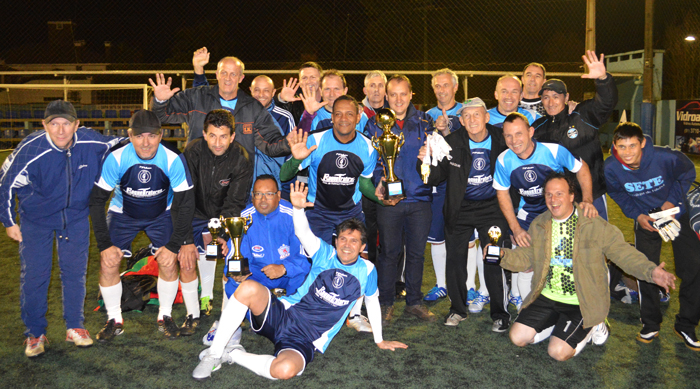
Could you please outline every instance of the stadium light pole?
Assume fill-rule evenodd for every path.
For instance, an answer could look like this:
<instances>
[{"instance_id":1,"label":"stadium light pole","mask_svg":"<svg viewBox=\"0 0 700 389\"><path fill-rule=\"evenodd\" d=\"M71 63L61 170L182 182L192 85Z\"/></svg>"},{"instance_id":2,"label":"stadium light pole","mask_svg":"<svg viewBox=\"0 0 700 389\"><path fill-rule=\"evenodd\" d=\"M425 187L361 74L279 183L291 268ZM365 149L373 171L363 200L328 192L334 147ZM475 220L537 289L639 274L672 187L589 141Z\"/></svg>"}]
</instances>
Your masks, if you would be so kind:
<instances>
[{"instance_id":1,"label":"stadium light pole","mask_svg":"<svg viewBox=\"0 0 700 389\"><path fill-rule=\"evenodd\" d=\"M641 126L645 135L650 135L654 140L653 128L655 113L655 108L653 98L653 62L654 58L653 45L653 27L654 5L654 0L645 0L645 37L644 60L643 85L643 100L641 108Z\"/></svg>"}]
</instances>

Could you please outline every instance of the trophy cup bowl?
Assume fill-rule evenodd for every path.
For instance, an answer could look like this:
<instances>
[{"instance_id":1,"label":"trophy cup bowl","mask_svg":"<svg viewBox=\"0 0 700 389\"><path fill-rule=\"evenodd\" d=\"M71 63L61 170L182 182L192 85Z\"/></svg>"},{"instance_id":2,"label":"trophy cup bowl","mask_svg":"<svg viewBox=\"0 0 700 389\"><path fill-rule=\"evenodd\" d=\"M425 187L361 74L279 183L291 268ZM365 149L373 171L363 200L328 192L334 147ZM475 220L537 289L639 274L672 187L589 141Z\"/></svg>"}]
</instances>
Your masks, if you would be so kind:
<instances>
[{"instance_id":1,"label":"trophy cup bowl","mask_svg":"<svg viewBox=\"0 0 700 389\"><path fill-rule=\"evenodd\" d=\"M489 228L487 233L489 237L491 244L487 249L486 257L485 258L487 263L492 264L499 264L500 260L500 252L501 248L499 244L500 239L502 235L501 229L497 226L493 226Z\"/></svg>"},{"instance_id":2,"label":"trophy cup bowl","mask_svg":"<svg viewBox=\"0 0 700 389\"><path fill-rule=\"evenodd\" d=\"M384 161L384 170L386 181L382 182L386 199L405 198L405 190L402 181L398 179L394 172L394 164L404 143L404 134L396 135L391 130L396 121L396 116L394 111L387 108L377 110L376 116L376 124L384 130L380 137L372 136L372 143L373 146Z\"/></svg>"},{"instance_id":3,"label":"trophy cup bowl","mask_svg":"<svg viewBox=\"0 0 700 389\"><path fill-rule=\"evenodd\" d=\"M227 274L228 277L246 275L250 274L249 265L249 260L242 256L240 247L242 238L245 234L252 223L252 215L245 217L235 217L225 218L221 215L220 220L226 231L233 242L233 252L226 264Z\"/></svg>"}]
</instances>

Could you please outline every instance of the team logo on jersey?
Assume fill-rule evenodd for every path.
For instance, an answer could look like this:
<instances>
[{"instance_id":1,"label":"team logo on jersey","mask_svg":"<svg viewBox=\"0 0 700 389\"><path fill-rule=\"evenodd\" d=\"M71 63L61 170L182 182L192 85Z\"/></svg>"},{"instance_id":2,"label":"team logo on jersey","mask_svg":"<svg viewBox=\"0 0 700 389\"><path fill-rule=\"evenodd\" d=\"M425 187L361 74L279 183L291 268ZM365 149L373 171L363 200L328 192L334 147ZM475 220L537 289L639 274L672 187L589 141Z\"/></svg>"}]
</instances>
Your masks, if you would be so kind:
<instances>
[{"instance_id":1,"label":"team logo on jersey","mask_svg":"<svg viewBox=\"0 0 700 389\"><path fill-rule=\"evenodd\" d=\"M230 179L224 179L219 181L219 184L224 187L229 185L230 183Z\"/></svg>"},{"instance_id":2,"label":"team logo on jersey","mask_svg":"<svg viewBox=\"0 0 700 389\"><path fill-rule=\"evenodd\" d=\"M284 244L278 248L278 251L280 259L284 259L290 256L290 246Z\"/></svg>"},{"instance_id":3,"label":"team logo on jersey","mask_svg":"<svg viewBox=\"0 0 700 389\"><path fill-rule=\"evenodd\" d=\"M242 133L245 134L252 134L252 131L253 123L249 122L250 123L241 123L242 127Z\"/></svg>"},{"instance_id":4,"label":"team logo on jersey","mask_svg":"<svg viewBox=\"0 0 700 389\"><path fill-rule=\"evenodd\" d=\"M576 128L573 126L569 128L567 132L567 136L572 139L576 138L578 136L578 132Z\"/></svg>"},{"instance_id":5,"label":"team logo on jersey","mask_svg":"<svg viewBox=\"0 0 700 389\"><path fill-rule=\"evenodd\" d=\"M474 169L479 171L484 169L486 164L486 162L484 158L478 158L474 160L473 165Z\"/></svg>"},{"instance_id":6,"label":"team logo on jersey","mask_svg":"<svg viewBox=\"0 0 700 389\"><path fill-rule=\"evenodd\" d=\"M333 281L333 287L337 289L342 287L344 284L344 278L348 275L337 272L336 271Z\"/></svg>"},{"instance_id":7,"label":"team logo on jersey","mask_svg":"<svg viewBox=\"0 0 700 389\"><path fill-rule=\"evenodd\" d=\"M261 246L259 245L255 245L251 248L253 252L257 252L257 253L265 251L263 250L265 249Z\"/></svg>"},{"instance_id":8,"label":"team logo on jersey","mask_svg":"<svg viewBox=\"0 0 700 389\"><path fill-rule=\"evenodd\" d=\"M348 165L348 154L336 153L337 157L336 162L336 166L340 169L345 169Z\"/></svg>"},{"instance_id":9,"label":"team logo on jersey","mask_svg":"<svg viewBox=\"0 0 700 389\"><path fill-rule=\"evenodd\" d=\"M142 184L148 183L151 179L151 174L149 171L145 170L140 170L138 174L138 178L139 182L144 183Z\"/></svg>"},{"instance_id":10,"label":"team logo on jersey","mask_svg":"<svg viewBox=\"0 0 700 389\"><path fill-rule=\"evenodd\" d=\"M527 182L533 182L537 179L537 175L535 171L531 170L526 170L524 173L524 177Z\"/></svg>"}]
</instances>

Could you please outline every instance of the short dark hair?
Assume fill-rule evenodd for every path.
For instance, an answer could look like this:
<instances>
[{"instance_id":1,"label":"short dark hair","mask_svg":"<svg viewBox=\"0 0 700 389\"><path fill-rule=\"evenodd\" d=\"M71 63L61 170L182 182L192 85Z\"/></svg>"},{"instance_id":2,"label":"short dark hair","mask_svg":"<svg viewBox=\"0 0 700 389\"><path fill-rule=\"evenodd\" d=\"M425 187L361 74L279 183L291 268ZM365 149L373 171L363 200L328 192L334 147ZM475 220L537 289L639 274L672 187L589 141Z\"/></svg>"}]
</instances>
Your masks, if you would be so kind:
<instances>
[{"instance_id":1,"label":"short dark hair","mask_svg":"<svg viewBox=\"0 0 700 389\"><path fill-rule=\"evenodd\" d=\"M319 73L322 73L323 71L322 67L317 63L312 61L310 61L302 64L299 69L299 73L300 71L306 68L313 68L317 69Z\"/></svg>"},{"instance_id":2,"label":"short dark hair","mask_svg":"<svg viewBox=\"0 0 700 389\"><path fill-rule=\"evenodd\" d=\"M551 172L546 178L542 188L546 188L547 184L551 181L557 179L562 179L566 181L569 189L569 194L575 194L576 183L575 183L572 175L568 175L562 172Z\"/></svg>"},{"instance_id":3,"label":"short dark hair","mask_svg":"<svg viewBox=\"0 0 700 389\"><path fill-rule=\"evenodd\" d=\"M530 124L529 121L526 116L518 112L513 112L506 116L506 117L503 123L515 123L513 122L517 119L521 119L529 128Z\"/></svg>"},{"instance_id":4,"label":"short dark hair","mask_svg":"<svg viewBox=\"0 0 700 389\"><path fill-rule=\"evenodd\" d=\"M275 185L276 191L279 191L279 187L277 181L277 180L273 175L269 174L262 174L256 177L255 182L259 181L260 180L271 180L273 181Z\"/></svg>"},{"instance_id":5,"label":"short dark hair","mask_svg":"<svg viewBox=\"0 0 700 389\"><path fill-rule=\"evenodd\" d=\"M353 96L347 95L342 95L335 100L333 104L333 111L335 108L336 104L340 101L348 101L352 103L355 107L355 108L359 113L359 103Z\"/></svg>"},{"instance_id":6,"label":"short dark hair","mask_svg":"<svg viewBox=\"0 0 700 389\"><path fill-rule=\"evenodd\" d=\"M329 69L322 73L322 75L320 81L321 85L323 82L323 80L329 76L335 76L340 78L343 84L343 88L345 88L347 84L346 85L346 80L344 76L339 70L335 69Z\"/></svg>"},{"instance_id":7,"label":"short dark hair","mask_svg":"<svg viewBox=\"0 0 700 389\"><path fill-rule=\"evenodd\" d=\"M342 233L347 230L355 231L359 231L361 235L361 240L362 244L367 244L367 231L364 223L356 218L350 218L340 223L336 228L338 236Z\"/></svg>"},{"instance_id":8,"label":"short dark hair","mask_svg":"<svg viewBox=\"0 0 700 389\"><path fill-rule=\"evenodd\" d=\"M613 133L613 146L618 140L625 139L635 137L639 140L640 144L644 141L644 136L643 132L641 128L638 124L631 122L625 122L619 124L615 129Z\"/></svg>"},{"instance_id":9,"label":"short dark hair","mask_svg":"<svg viewBox=\"0 0 700 389\"><path fill-rule=\"evenodd\" d=\"M409 78L407 76L400 74L395 74L389 78L386 84L386 88L388 92L388 88L389 84L393 81L397 81L398 82L403 81L407 83L409 87L409 91L412 92L412 85Z\"/></svg>"},{"instance_id":10,"label":"short dark hair","mask_svg":"<svg viewBox=\"0 0 700 389\"><path fill-rule=\"evenodd\" d=\"M543 73L543 79L546 79L546 71L544 65L541 64L536 62L531 62L524 67L523 72L523 76L528 68L532 66L533 66L537 67L541 69Z\"/></svg>"},{"instance_id":11,"label":"short dark hair","mask_svg":"<svg viewBox=\"0 0 700 389\"><path fill-rule=\"evenodd\" d=\"M206 114L204 122L203 132L207 132L209 124L214 126L218 128L223 127L228 127L230 131L230 135L233 135L235 128L235 121L234 117L230 111L223 109L215 109Z\"/></svg>"}]
</instances>

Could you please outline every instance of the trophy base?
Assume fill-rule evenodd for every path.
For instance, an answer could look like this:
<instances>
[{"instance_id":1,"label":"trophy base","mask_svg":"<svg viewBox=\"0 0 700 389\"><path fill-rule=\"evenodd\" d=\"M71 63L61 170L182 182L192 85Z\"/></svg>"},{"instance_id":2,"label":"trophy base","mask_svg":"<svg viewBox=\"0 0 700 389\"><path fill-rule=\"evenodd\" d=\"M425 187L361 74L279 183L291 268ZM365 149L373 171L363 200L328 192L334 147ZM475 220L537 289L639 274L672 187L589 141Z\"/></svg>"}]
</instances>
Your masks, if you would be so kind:
<instances>
[{"instance_id":1,"label":"trophy base","mask_svg":"<svg viewBox=\"0 0 700 389\"><path fill-rule=\"evenodd\" d=\"M226 273L228 277L237 276L243 276L251 274L249 267L249 263L247 258L240 259L229 259L227 266L227 273Z\"/></svg>"},{"instance_id":2,"label":"trophy base","mask_svg":"<svg viewBox=\"0 0 700 389\"><path fill-rule=\"evenodd\" d=\"M222 249L220 245L215 245L211 244L206 246L206 252L205 259L211 261L215 261L221 258L222 258Z\"/></svg>"},{"instance_id":3,"label":"trophy base","mask_svg":"<svg viewBox=\"0 0 700 389\"><path fill-rule=\"evenodd\" d=\"M500 248L501 247L492 245L487 247L487 252L485 258L485 262L489 264L495 265L499 265L501 260L500 253Z\"/></svg>"},{"instance_id":4,"label":"trophy base","mask_svg":"<svg viewBox=\"0 0 700 389\"><path fill-rule=\"evenodd\" d=\"M384 196L386 200L393 199L402 199L406 197L405 192L405 188L401 180L397 180L392 182L383 181L382 184L384 188Z\"/></svg>"}]
</instances>

